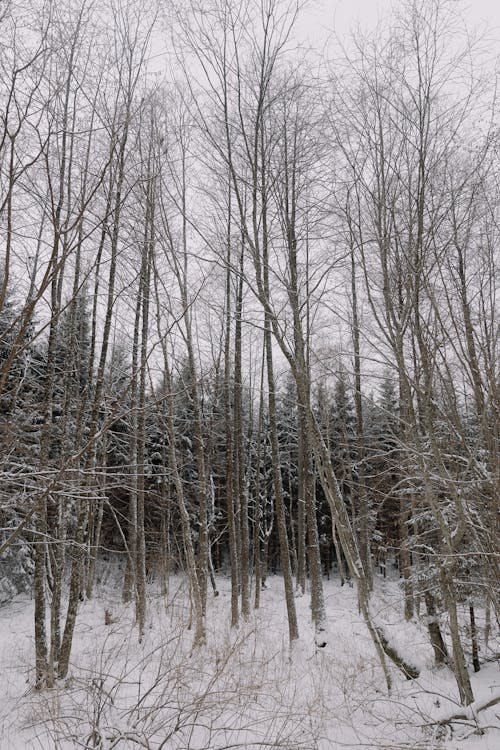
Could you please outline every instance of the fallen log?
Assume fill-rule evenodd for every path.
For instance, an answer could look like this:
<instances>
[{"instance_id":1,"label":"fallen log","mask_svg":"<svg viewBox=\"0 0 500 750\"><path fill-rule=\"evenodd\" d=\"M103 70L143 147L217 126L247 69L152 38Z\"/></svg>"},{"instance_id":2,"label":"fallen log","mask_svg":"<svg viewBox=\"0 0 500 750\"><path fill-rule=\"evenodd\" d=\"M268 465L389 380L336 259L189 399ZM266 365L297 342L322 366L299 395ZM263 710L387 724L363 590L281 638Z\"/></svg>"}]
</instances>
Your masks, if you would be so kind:
<instances>
[{"instance_id":1,"label":"fallen log","mask_svg":"<svg viewBox=\"0 0 500 750\"><path fill-rule=\"evenodd\" d=\"M396 650L388 641L385 635L380 627L377 627L376 630L379 637L382 648L387 656L402 672L405 676L407 680L412 680L419 677L420 671L415 666L408 663Z\"/></svg>"}]
</instances>

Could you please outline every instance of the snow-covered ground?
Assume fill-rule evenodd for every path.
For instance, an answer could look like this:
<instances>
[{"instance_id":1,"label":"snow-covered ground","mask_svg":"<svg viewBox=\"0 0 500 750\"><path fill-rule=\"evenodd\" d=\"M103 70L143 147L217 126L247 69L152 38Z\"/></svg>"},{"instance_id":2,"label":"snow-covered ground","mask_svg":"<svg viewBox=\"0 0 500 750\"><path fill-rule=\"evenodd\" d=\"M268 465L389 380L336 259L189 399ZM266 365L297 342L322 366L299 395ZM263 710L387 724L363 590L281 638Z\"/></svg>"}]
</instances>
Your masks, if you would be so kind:
<instances>
[{"instance_id":1,"label":"snow-covered ground","mask_svg":"<svg viewBox=\"0 0 500 750\"><path fill-rule=\"evenodd\" d=\"M219 579L220 596L209 602L207 647L191 652L192 633L186 629L191 611L183 579L172 577L166 597L150 592L147 637L138 645L132 606L124 606L111 575L93 600L80 606L69 678L52 690L38 693L33 690L33 602L21 597L0 609L0 750L64 750L74 748L147 748L151 750L228 750L232 748L286 748L290 750L333 750L344 748L397 748L462 750L500 750L500 703L458 724L440 725L438 720L461 712L456 686L448 669L434 669L432 652L424 626L418 622L404 623L398 581L377 581L373 604L376 620L403 656L422 670L418 680L408 681L393 668L394 688L390 697L366 628L358 614L355 591L332 580L324 583L328 617L324 648L315 647L307 596L297 598L301 639L290 654L281 578L268 578L268 588L262 592L261 609L235 631L229 629L229 580ZM492 660L471 678L478 706L500 694L499 661ZM105 624L105 609L111 614L112 624ZM490 654L500 650L492 641Z\"/></svg>"}]
</instances>

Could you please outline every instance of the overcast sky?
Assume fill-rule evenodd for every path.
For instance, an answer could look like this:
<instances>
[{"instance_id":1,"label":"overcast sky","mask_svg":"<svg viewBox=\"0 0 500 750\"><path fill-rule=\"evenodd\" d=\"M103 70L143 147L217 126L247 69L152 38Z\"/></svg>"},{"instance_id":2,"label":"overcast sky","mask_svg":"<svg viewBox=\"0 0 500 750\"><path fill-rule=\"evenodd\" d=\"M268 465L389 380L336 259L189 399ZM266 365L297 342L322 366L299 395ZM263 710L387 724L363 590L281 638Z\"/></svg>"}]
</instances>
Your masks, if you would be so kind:
<instances>
[{"instance_id":1,"label":"overcast sky","mask_svg":"<svg viewBox=\"0 0 500 750\"><path fill-rule=\"evenodd\" d=\"M374 27L378 19L400 4L397 0L311 0L311 6L303 15L302 27L299 33L306 35L314 46L321 47L334 30L341 37L348 35L351 29L359 23L369 29ZM500 0L475 0L471 1L457 0L450 0L456 4L458 12L464 17L469 27L483 29L487 28L500 38Z\"/></svg>"}]
</instances>

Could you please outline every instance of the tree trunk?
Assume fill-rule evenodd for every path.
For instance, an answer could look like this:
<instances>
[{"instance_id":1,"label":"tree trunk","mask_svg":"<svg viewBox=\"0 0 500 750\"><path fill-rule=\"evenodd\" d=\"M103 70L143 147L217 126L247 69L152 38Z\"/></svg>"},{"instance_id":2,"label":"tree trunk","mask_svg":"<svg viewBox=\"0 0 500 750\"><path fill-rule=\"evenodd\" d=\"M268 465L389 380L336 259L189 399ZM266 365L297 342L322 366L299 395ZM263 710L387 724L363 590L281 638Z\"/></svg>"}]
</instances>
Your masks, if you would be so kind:
<instances>
[{"instance_id":1,"label":"tree trunk","mask_svg":"<svg viewBox=\"0 0 500 750\"><path fill-rule=\"evenodd\" d=\"M296 612L289 552L284 501L282 485L280 458L277 428L275 391L271 331L269 321L266 316L264 327L268 390L269 426L269 431L271 444L273 488L274 489L282 574L284 579L285 597L287 609L290 645L299 637L298 625Z\"/></svg>"},{"instance_id":2,"label":"tree trunk","mask_svg":"<svg viewBox=\"0 0 500 750\"><path fill-rule=\"evenodd\" d=\"M82 579L84 552L84 544L87 514L86 504L88 500L84 496L79 499L79 507L77 519L77 525L75 537L75 543L71 574L68 604L64 631L61 646L58 667L58 674L59 678L66 678L68 671L73 637L77 614L79 600L82 587Z\"/></svg>"},{"instance_id":3,"label":"tree trunk","mask_svg":"<svg viewBox=\"0 0 500 750\"><path fill-rule=\"evenodd\" d=\"M35 685L37 689L41 689L45 686L48 670L47 651L46 616L45 587L45 578L46 574L45 561L45 542L47 530L46 525L46 502L43 501L36 516L35 531L35 556L34 579L34 594L35 612L34 617L35 639L35 654L36 670Z\"/></svg>"},{"instance_id":4,"label":"tree trunk","mask_svg":"<svg viewBox=\"0 0 500 750\"><path fill-rule=\"evenodd\" d=\"M242 241L239 263L239 272L237 284L237 291L235 315L235 346L234 385L234 451L235 481L234 485L238 497L239 519L239 561L240 565L239 576L241 587L241 612L244 619L248 619L250 612L249 546L248 504L245 486L245 466L243 446L242 381L242 326L244 245Z\"/></svg>"},{"instance_id":5,"label":"tree trunk","mask_svg":"<svg viewBox=\"0 0 500 750\"><path fill-rule=\"evenodd\" d=\"M225 482L230 565L231 587L231 627L237 627L239 620L238 563L238 553L236 529L235 497L235 486L233 468L233 434L231 386L231 363L230 359L231 339L231 189L229 185L228 194L228 216L226 246L226 254L225 324L224 365L224 407L225 420L224 424L226 445L225 450L226 459L225 466L226 471Z\"/></svg>"},{"instance_id":6,"label":"tree trunk","mask_svg":"<svg viewBox=\"0 0 500 750\"><path fill-rule=\"evenodd\" d=\"M469 606L470 625L471 633L471 644L472 656L474 672L480 672L479 650L478 641L478 636L475 618L475 614L474 607L472 601Z\"/></svg>"},{"instance_id":7,"label":"tree trunk","mask_svg":"<svg viewBox=\"0 0 500 750\"><path fill-rule=\"evenodd\" d=\"M439 666L448 662L449 658L447 647L442 636L441 631L437 617L435 602L434 598L430 591L426 589L424 596L426 605L427 615L426 619L430 638L434 653L435 659L435 664Z\"/></svg>"},{"instance_id":8,"label":"tree trunk","mask_svg":"<svg viewBox=\"0 0 500 750\"><path fill-rule=\"evenodd\" d=\"M373 585L373 574L369 534L370 520L370 511L365 480L365 469L364 464L365 450L361 382L360 327L359 329L357 294L356 271L353 240L351 235L351 277L352 311L353 317L352 332L354 355L355 399L356 425L356 443L358 479L356 487L353 486L354 493L359 499L358 515L359 523L360 552L368 587L371 591Z\"/></svg>"},{"instance_id":9,"label":"tree trunk","mask_svg":"<svg viewBox=\"0 0 500 750\"><path fill-rule=\"evenodd\" d=\"M443 599L449 615L449 624L452 643L452 654L454 669L454 673L457 684L462 705L468 705L474 701L473 694L462 645L460 637L459 626L456 602L452 589L452 584L449 573L443 566L440 571L440 580Z\"/></svg>"}]
</instances>

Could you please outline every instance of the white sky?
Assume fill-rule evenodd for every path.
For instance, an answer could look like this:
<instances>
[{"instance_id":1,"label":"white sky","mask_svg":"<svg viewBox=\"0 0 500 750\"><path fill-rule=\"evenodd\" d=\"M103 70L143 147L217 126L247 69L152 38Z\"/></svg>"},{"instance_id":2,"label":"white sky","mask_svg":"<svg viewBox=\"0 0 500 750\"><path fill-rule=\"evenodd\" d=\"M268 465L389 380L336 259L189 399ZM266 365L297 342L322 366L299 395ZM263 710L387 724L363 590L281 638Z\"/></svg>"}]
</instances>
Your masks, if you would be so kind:
<instances>
[{"instance_id":1,"label":"white sky","mask_svg":"<svg viewBox=\"0 0 500 750\"><path fill-rule=\"evenodd\" d=\"M349 47L349 36L359 26L366 31L373 30L379 20L390 15L392 10L404 4L406 0L305 0L307 6L301 11L293 33L300 44L315 50L320 54L330 45L334 46L335 36ZM500 56L500 0L447 0L451 5L455 5L457 14L462 17L470 31L476 30L486 34L488 38L498 41L498 52ZM168 54L171 49L170 43L166 44L165 28L153 34L153 53L150 58L149 69L150 73L164 73L169 67Z\"/></svg>"},{"instance_id":2,"label":"white sky","mask_svg":"<svg viewBox=\"0 0 500 750\"><path fill-rule=\"evenodd\" d=\"M350 30L359 23L362 27L373 28L378 20L400 4L397 0L310 0L312 6L303 13L301 27L298 31L300 36L305 38L315 47L320 49L331 34L334 29L341 38L349 34ZM488 29L495 36L500 38L500 0L451 0L457 7L457 13L462 15L466 21L469 28Z\"/></svg>"}]
</instances>

